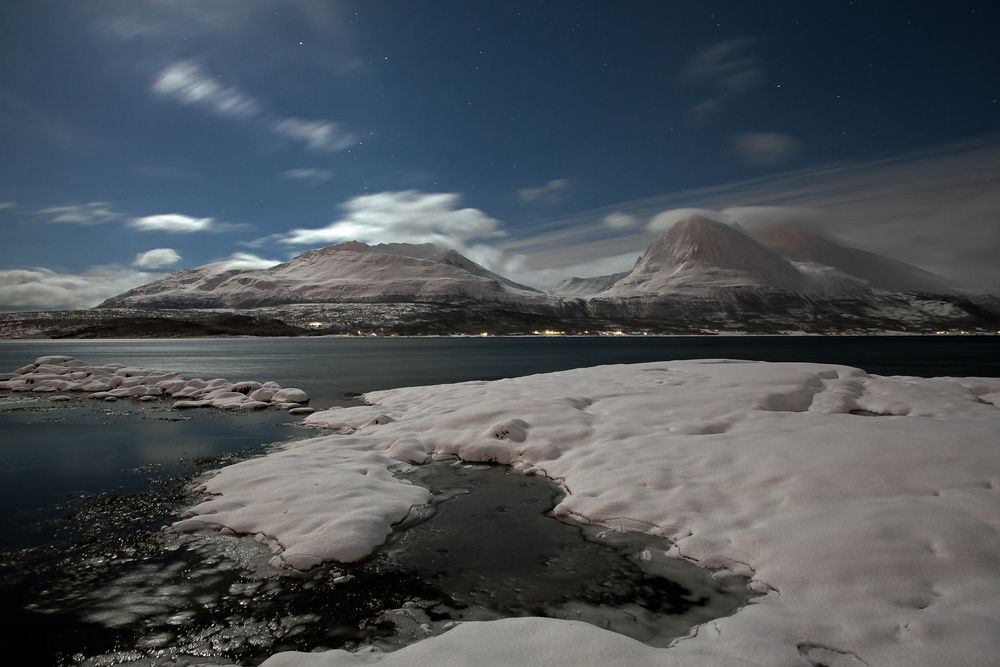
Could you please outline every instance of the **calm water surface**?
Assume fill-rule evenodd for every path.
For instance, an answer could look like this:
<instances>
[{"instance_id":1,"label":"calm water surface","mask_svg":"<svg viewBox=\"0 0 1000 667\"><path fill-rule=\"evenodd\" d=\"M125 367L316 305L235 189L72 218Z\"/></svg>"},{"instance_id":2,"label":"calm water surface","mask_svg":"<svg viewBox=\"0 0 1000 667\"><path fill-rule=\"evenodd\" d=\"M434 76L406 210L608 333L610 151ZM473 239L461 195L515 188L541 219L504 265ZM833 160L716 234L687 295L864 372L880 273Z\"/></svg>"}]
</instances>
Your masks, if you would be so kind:
<instances>
[{"instance_id":1,"label":"calm water surface","mask_svg":"<svg viewBox=\"0 0 1000 667\"><path fill-rule=\"evenodd\" d=\"M1000 337L772 337L505 338L343 338L116 340L94 341L0 341L0 369L12 369L43 354L68 354L92 363L118 362L141 367L180 371L191 377L270 380L308 390L318 408L342 402L344 394L407 386L510 377L596 365L704 358L826 362L856 366L877 374L1000 376Z\"/></svg>"}]
</instances>

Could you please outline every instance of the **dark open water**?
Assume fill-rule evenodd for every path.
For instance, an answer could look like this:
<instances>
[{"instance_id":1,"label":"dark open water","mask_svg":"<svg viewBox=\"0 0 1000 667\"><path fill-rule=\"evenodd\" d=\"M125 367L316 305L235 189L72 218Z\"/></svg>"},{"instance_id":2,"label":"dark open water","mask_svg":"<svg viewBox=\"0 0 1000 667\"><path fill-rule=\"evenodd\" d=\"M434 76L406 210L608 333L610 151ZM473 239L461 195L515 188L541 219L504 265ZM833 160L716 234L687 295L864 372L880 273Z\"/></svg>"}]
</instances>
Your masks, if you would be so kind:
<instances>
[{"instance_id":1,"label":"dark open water","mask_svg":"<svg viewBox=\"0 0 1000 667\"><path fill-rule=\"evenodd\" d=\"M320 408L339 403L346 392L361 392L398 387L519 376L595 365L705 358L727 358L772 361L808 361L853 365L877 374L1000 376L1000 337L835 337L767 337L505 338L388 338L194 339L77 341L0 341L0 369L10 370L44 354L68 354L89 362L118 362L141 367L181 371L189 377L272 380L307 390Z\"/></svg>"},{"instance_id":2,"label":"dark open water","mask_svg":"<svg viewBox=\"0 0 1000 667\"><path fill-rule=\"evenodd\" d=\"M484 561L482 581L500 582L494 591L440 576L450 568L438 561L451 544L461 556L463 572L477 570L456 540L465 537L480 545L503 537L463 529L465 512L478 517L484 510L466 498L485 498L485 508L501 508L492 498L505 496L516 511L533 511L544 525L545 502L558 491L542 480L529 486L502 475L466 474L426 482L448 488L449 510L428 521L432 532L396 538L347 585L330 583L345 572L328 568L302 576L277 576L260 565L270 555L240 540L191 543L163 536L158 530L193 500L189 484L197 474L264 451L269 443L312 435L284 413L171 412L166 404L96 403L82 399L59 405L29 394L0 396L0 650L14 660L25 646L33 648L21 664L76 664L98 656L95 665L140 658L174 659L184 654L251 664L280 648L308 649L383 641L389 646L419 638L428 620L438 628L450 619L485 618L525 613L574 614L599 624L620 623L605 607L631 605L628 617L642 620L615 629L642 638L670 627L657 641L665 641L693 623L731 611L741 598L733 586L715 589L697 572L644 573L636 567L635 545L601 546L579 528L535 529L529 561L563 563L580 577L557 578L541 599L502 595L553 577L543 568L514 585ZM604 364L699 358L729 358L840 363L882 374L1000 376L1000 337L940 338L896 337L675 337L659 338L206 339L202 340L14 341L0 343L0 371L9 371L45 354L69 354L89 362L119 362L140 367L182 371L189 377L272 380L307 390L317 408L352 402L354 394L391 387L507 377ZM586 592L596 575L607 593ZM499 522L472 522L486 531ZM385 611L410 604L407 614Z\"/></svg>"}]
</instances>

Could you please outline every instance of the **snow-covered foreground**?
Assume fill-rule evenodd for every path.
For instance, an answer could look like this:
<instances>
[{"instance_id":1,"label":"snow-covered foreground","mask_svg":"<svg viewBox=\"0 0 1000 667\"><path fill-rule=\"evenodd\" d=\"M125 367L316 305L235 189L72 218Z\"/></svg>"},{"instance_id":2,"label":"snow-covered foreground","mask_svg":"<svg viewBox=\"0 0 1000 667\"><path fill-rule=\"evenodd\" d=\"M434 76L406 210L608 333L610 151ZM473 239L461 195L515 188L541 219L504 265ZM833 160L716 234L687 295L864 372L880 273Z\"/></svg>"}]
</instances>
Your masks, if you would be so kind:
<instances>
[{"instance_id":1,"label":"snow-covered foreground","mask_svg":"<svg viewBox=\"0 0 1000 667\"><path fill-rule=\"evenodd\" d=\"M349 665L378 660L388 665L451 664L644 665L996 665L1000 649L1000 379L880 377L842 366L712 360L601 367L496 381L398 389L367 394L369 406L332 409L309 416L308 423L340 429L340 433L302 441L267 456L227 467L205 484L210 497L176 527L184 531L219 525L270 540L277 560L301 569L325 560L355 560L369 553L427 492L393 478L385 469L397 458L419 463L430 456L452 454L471 461L495 461L540 471L563 482L569 493L555 511L578 519L673 538L672 554L712 568L747 573L762 596L734 615L702 625L669 649L655 649L593 626L551 619L520 619L468 624L390 654L277 654L265 665Z\"/></svg>"}]
</instances>

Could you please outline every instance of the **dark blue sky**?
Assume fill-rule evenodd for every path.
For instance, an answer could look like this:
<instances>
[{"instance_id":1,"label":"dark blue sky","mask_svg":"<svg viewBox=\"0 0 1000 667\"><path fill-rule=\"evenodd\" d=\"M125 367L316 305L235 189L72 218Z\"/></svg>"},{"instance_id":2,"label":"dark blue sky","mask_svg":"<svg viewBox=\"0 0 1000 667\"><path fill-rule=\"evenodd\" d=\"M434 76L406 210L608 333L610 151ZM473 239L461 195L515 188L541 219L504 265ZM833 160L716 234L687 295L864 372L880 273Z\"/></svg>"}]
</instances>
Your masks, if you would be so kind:
<instances>
[{"instance_id":1,"label":"dark blue sky","mask_svg":"<svg viewBox=\"0 0 1000 667\"><path fill-rule=\"evenodd\" d=\"M180 261L162 253L139 263L139 270L186 268L241 252L275 260L353 234L374 241L431 239L452 244L499 268L600 261L594 240L618 238L618 256L633 237L640 252L649 198L855 164L861 171L846 180L867 187L887 176L876 166L887 160L917 161L928 175L972 146L992 169L1000 118L1000 6L993 2L318 2L193 1L65 2L12 0L0 6L0 270L44 268L69 280L96 266L125 282L142 280L129 266L142 251L172 248ZM683 205L770 203L788 199L781 186L771 184L766 194L681 198ZM874 225L885 208L849 213ZM991 208L968 224L997 224ZM290 235L291 230L318 230L340 221L324 233ZM842 192L832 209L858 198ZM983 181L979 169L956 179ZM552 243L531 245L544 232ZM557 237L571 246L554 252Z\"/></svg>"}]
</instances>

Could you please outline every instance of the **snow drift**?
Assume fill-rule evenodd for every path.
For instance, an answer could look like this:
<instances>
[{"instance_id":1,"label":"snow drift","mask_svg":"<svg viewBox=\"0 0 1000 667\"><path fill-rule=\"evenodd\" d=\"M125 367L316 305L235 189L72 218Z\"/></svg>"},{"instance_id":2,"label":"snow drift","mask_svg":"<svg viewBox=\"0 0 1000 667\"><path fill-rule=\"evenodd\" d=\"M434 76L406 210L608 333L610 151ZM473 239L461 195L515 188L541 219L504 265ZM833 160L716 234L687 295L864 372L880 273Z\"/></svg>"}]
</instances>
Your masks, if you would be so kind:
<instances>
[{"instance_id":1,"label":"snow drift","mask_svg":"<svg viewBox=\"0 0 1000 667\"><path fill-rule=\"evenodd\" d=\"M1000 597L1000 379L881 377L843 366L710 360L601 367L504 380L380 391L366 395L369 406L319 411L306 421L340 432L286 446L271 455L230 466L204 484L207 497L177 529L230 528L271 541L278 562L300 567L331 559L353 560L375 548L422 492L384 471L395 460L422 461L429 456L455 455L469 461L495 461L560 479L568 492L555 512L589 522L672 538L670 555L723 571L747 574L761 597L733 616L712 621L666 650L653 649L595 627L548 619L524 619L468 625L392 654L359 657L343 652L277 655L265 664L353 665L365 660L394 664L627 664L800 666L805 664L888 665L993 664L1000 647L997 612Z\"/></svg>"}]
</instances>

